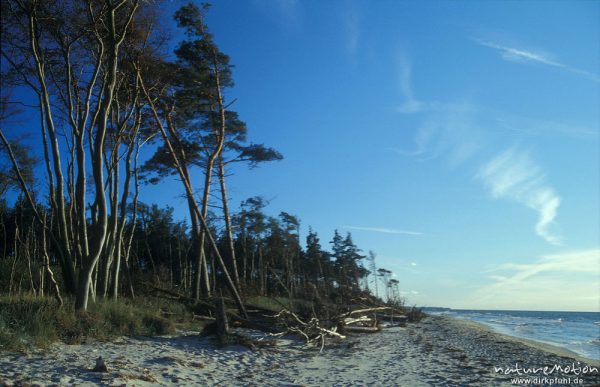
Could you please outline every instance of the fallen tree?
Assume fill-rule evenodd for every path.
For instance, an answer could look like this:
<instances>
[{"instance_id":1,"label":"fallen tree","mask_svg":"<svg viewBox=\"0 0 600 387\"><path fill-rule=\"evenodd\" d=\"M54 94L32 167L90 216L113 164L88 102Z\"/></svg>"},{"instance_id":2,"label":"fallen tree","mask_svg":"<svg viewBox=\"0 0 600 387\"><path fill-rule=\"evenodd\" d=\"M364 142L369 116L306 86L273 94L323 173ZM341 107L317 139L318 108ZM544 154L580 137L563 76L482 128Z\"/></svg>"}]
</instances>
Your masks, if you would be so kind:
<instances>
[{"instance_id":1,"label":"fallen tree","mask_svg":"<svg viewBox=\"0 0 600 387\"><path fill-rule=\"evenodd\" d=\"M380 324L376 326L343 326L342 332L356 333L371 333L380 332L382 328L381 328Z\"/></svg>"},{"instance_id":2,"label":"fallen tree","mask_svg":"<svg viewBox=\"0 0 600 387\"><path fill-rule=\"evenodd\" d=\"M320 320L314 317L305 323L298 315L286 309L283 309L273 317L285 325L287 329L286 331L278 334L279 335L284 335L289 333L296 334L305 338L308 345L315 345L320 342L320 351L322 351L324 347L326 337L333 337L339 339L345 339L346 337L337 332L337 326L330 329L322 327Z\"/></svg>"},{"instance_id":3,"label":"fallen tree","mask_svg":"<svg viewBox=\"0 0 600 387\"><path fill-rule=\"evenodd\" d=\"M337 312L333 318L319 318L313 314L304 314L284 307L278 311L261 307L257 305L251 305L247 317L241 316L233 310L233 304L228 310L224 301L234 302L225 298L215 298L203 300L195 300L172 290L164 289L151 285L154 290L180 300L185 300L204 310L201 315L194 313L192 318L209 322L202 334L216 334L222 345L236 343L252 347L251 338L245 344L238 334L230 331L229 327L239 327L262 331L274 337L280 337L286 335L295 335L304 339L307 345L319 346L322 352L327 339L344 340L347 334L375 333L381 331L383 327L380 323L384 321L390 321L402 326L410 319L404 314L404 310L389 306L376 306L368 307L364 304L358 305L359 309L349 310L344 313ZM281 302L275 301L282 306Z\"/></svg>"}]
</instances>

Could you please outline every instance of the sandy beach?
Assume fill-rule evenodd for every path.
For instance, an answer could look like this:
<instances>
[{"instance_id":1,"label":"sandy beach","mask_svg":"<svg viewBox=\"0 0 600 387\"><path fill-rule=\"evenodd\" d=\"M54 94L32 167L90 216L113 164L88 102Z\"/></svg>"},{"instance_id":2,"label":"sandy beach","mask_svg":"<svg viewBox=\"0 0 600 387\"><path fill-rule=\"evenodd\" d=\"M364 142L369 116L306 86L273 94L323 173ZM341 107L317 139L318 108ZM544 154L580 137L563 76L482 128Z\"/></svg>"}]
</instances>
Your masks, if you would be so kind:
<instances>
[{"instance_id":1,"label":"sandy beach","mask_svg":"<svg viewBox=\"0 0 600 387\"><path fill-rule=\"evenodd\" d=\"M330 342L321 353L316 348L306 348L302 341L292 337L278 338L276 345L253 350L240 346L216 348L212 338L200 338L196 332L182 332L176 336L154 337L124 337L112 342L89 342L79 345L56 344L50 350L27 354L3 353L0 359L0 385L12 386L23 385L59 386L81 385L148 386L159 385L292 386L362 385L385 386L502 386L526 384L525 378L535 385L579 385L592 386L600 383L599 371L585 366L600 367L600 362L582 358L570 352L554 347L497 334L479 324L442 316L429 316L419 323L401 327L386 328L381 333L352 336L340 342ZM108 373L92 372L96 360L100 355L104 358L108 367ZM255 332L240 330L242 334L250 335L257 339L270 337ZM559 365L563 370L551 369Z\"/></svg>"}]
</instances>

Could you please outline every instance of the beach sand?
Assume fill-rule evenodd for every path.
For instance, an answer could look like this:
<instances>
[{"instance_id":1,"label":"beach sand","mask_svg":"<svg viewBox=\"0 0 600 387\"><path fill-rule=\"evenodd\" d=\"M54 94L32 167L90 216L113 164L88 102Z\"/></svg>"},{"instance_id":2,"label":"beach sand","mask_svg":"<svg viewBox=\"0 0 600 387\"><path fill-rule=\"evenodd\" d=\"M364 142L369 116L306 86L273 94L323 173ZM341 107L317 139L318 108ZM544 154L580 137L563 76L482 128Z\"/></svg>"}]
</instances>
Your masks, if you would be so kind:
<instances>
[{"instance_id":1,"label":"beach sand","mask_svg":"<svg viewBox=\"0 0 600 387\"><path fill-rule=\"evenodd\" d=\"M532 368L576 365L576 373L554 372L546 376L540 369L536 374L520 376L530 379L538 378L536 385L570 385L567 378L582 380L578 385L592 386L600 383L599 372L584 372L584 364L600 368L600 362L586 359L559 348L498 334L478 324L443 316L429 316L421 322L403 327L386 328L380 333L352 336L340 342L329 342L323 351L305 347L302 341L292 337L277 339L277 345L254 350L239 346L216 348L212 338L200 338L196 332L183 332L176 336L146 338L142 337L124 337L112 342L90 342L79 345L56 344L51 349L28 354L0 353L0 385L105 385L152 386L156 385L291 386L369 385L378 386L510 386L513 379L519 377L515 370L508 375L495 371L495 367L514 370L517 363L520 368ZM109 370L105 373L93 372L95 360L100 355L104 358ZM259 333L239 329L242 334L251 335L257 339L269 337Z\"/></svg>"}]
</instances>

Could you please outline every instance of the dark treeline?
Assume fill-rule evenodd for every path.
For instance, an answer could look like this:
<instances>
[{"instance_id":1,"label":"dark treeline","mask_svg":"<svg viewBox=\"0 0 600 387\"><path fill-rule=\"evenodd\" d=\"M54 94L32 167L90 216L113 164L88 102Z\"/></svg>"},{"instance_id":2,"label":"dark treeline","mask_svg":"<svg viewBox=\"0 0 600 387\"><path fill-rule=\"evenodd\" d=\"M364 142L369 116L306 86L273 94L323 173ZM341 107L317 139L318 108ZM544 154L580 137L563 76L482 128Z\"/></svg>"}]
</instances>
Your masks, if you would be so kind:
<instances>
[{"instance_id":1,"label":"dark treeline","mask_svg":"<svg viewBox=\"0 0 600 387\"><path fill-rule=\"evenodd\" d=\"M368 276L383 279L387 299L398 299L397 281L390 278L390 271L376 268L374 253L366 259L349 235L334 233L328 253L316 233L310 231L302 248L299 218L283 211L275 218L264 213L266 202L258 196L245 200L238 209L231 209L227 192L228 171L235 164L257 165L282 159L282 154L268 146L249 142L247 126L233 109L235 101L226 97L233 84L231 59L218 48L204 21L208 6L189 4L174 12L175 21L185 36L172 53L168 51L170 33L160 22L165 10L154 2L130 0L45 1L37 0L2 0L2 84L0 145L0 293L13 294L28 292L38 295L53 294L62 304L61 295L74 295L76 309L86 310L91 299L133 297L147 284L172 289L196 299L227 293L245 315L244 298L253 294L308 299L318 302L345 302L368 289ZM170 185L179 184L178 190L168 189L173 196L183 193L189 215L187 221L175 221L172 207L162 208L139 201L140 193L148 184L163 184L167 178ZM24 133L18 118L27 113L31 139L22 142ZM16 193L17 201L9 202L8 193ZM36 152L27 148L34 140ZM23 101L22 95L31 95L31 100Z\"/></svg>"},{"instance_id":2,"label":"dark treeline","mask_svg":"<svg viewBox=\"0 0 600 387\"><path fill-rule=\"evenodd\" d=\"M263 295L306 299L317 303L345 303L366 289L370 272L363 267L364 256L353 242L350 234L343 236L336 231L328 244L333 252L326 251L318 235L310 230L303 247L298 233L299 222L296 217L284 212L275 218L263 213L264 201L257 196L244 201L239 211L232 216L236 265L233 264L232 255L228 250L229 241L223 229L223 221L215 216L209 216L209 228L217 243L230 273L236 271L240 281L238 289L245 296ZM173 208L138 203L134 221L133 207L128 209L125 233L132 236L124 252L117 295L133 298L150 284L192 295L197 268L192 252L193 244L191 230L186 220L178 221L173 218ZM52 269L58 267L56 255L51 246L43 247L43 228L38 224L28 203L22 197L10 208L3 201L0 205L0 228L3 249L0 270L3 274L0 284L2 291L12 295L27 292L37 295L52 294L55 290L45 266L44 247L48 253ZM102 271L102 259L92 279L94 297L113 297L108 290L114 282L114 267ZM216 294L225 289L223 272L215 261L215 256L209 251L207 260L211 293ZM390 292L394 290L394 279L384 279L380 272L380 283L386 281ZM49 209L39 205L37 211L49 217ZM63 290L64 278L56 277L58 286Z\"/></svg>"}]
</instances>

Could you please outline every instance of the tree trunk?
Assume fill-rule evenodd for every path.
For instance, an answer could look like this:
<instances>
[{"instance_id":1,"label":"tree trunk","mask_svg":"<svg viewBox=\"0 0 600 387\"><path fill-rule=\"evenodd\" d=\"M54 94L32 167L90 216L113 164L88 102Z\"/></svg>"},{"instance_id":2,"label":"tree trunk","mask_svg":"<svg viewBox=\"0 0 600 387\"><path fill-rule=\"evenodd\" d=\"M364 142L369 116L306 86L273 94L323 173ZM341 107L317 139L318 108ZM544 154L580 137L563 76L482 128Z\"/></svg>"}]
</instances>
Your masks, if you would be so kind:
<instances>
[{"instance_id":1,"label":"tree trunk","mask_svg":"<svg viewBox=\"0 0 600 387\"><path fill-rule=\"evenodd\" d=\"M163 123L160 119L153 100L148 93L140 74L138 72L138 77L143 92L149 104L154 117L165 142L173 158L175 165L184 185L188 198L193 198L193 191L189 179L187 179L182 165L173 147L170 139L165 130ZM205 219L202 215L197 205L194 200L194 211L200 222L201 226L208 238L210 245L214 252L218 262L223 271L227 286L235 300L239 310L242 315L247 316L244 305L237 289L231 278L224 262L221 256L217 245L209 229Z\"/></svg>"},{"instance_id":2,"label":"tree trunk","mask_svg":"<svg viewBox=\"0 0 600 387\"><path fill-rule=\"evenodd\" d=\"M45 127L50 139L50 146L52 153L56 190L53 196L56 206L53 212L56 213L57 225L57 234L56 238L57 244L60 248L58 252L64 277L66 290L71 293L75 293L75 273L68 240L65 199L64 196L64 177L62 171L60 151L53 119L49 94L46 82L45 70L43 60L40 54L40 50L39 43L37 39L37 17L35 8L29 13L29 23L30 45L36 67L36 73L40 87L39 91L40 95L41 109L44 113Z\"/></svg>"},{"instance_id":3,"label":"tree trunk","mask_svg":"<svg viewBox=\"0 0 600 387\"><path fill-rule=\"evenodd\" d=\"M229 326L224 302L223 298L219 297L221 298L216 299L215 304L216 323L217 337L221 343L226 343L227 337L229 334Z\"/></svg>"},{"instance_id":4,"label":"tree trunk","mask_svg":"<svg viewBox=\"0 0 600 387\"><path fill-rule=\"evenodd\" d=\"M89 290L93 271L97 264L105 245L108 228L108 222L107 207L104 189L104 167L103 152L107 128L107 123L111 109L117 78L118 58L119 48L125 37L127 28L131 21L138 5L136 0L128 16L128 21L122 30L120 36L116 30L116 9L122 5L108 2L109 8L106 13L108 34L108 53L107 74L104 89L104 95L99 107L99 113L97 121L97 129L93 140L92 169L95 188L95 204L98 209L98 221L93 226L93 234L90 243L90 253L83 259L79 279L79 285L76 296L75 305L75 310L87 310Z\"/></svg>"},{"instance_id":5,"label":"tree trunk","mask_svg":"<svg viewBox=\"0 0 600 387\"><path fill-rule=\"evenodd\" d=\"M225 172L223 158L219 157L218 173L222 202L226 233L226 238L230 252L231 262L231 266L235 283L238 288L241 288L240 278L239 277L233 235L230 213L229 213L227 193L225 183Z\"/></svg>"}]
</instances>

